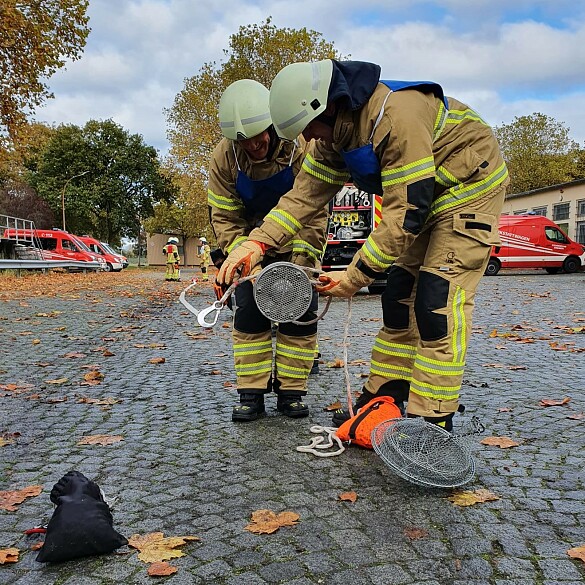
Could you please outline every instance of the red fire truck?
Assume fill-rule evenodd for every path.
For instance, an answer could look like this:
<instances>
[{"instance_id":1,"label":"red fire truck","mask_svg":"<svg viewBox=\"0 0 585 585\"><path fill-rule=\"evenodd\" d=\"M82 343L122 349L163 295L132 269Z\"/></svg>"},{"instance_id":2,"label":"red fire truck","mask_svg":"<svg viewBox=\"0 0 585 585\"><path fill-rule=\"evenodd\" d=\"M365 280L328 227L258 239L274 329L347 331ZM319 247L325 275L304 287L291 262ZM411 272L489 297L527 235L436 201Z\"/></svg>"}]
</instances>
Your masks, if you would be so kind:
<instances>
[{"instance_id":1,"label":"red fire truck","mask_svg":"<svg viewBox=\"0 0 585 585\"><path fill-rule=\"evenodd\" d=\"M555 223L543 216L526 214L527 215L502 215L499 224L499 234L503 245L492 248L491 255L485 274L492 276L497 274L501 268L544 268L549 274L555 274L561 271L568 273L576 272L585 266L585 247L571 240Z\"/></svg>"},{"instance_id":2,"label":"red fire truck","mask_svg":"<svg viewBox=\"0 0 585 585\"><path fill-rule=\"evenodd\" d=\"M347 267L355 254L362 246L370 234L377 226L381 219L382 197L362 191L352 184L346 184L335 196L330 205L330 217L328 227L328 240L322 264L324 270L339 270ZM377 280L367 288L371 294L376 294L383 292L386 284L386 280Z\"/></svg>"}]
</instances>

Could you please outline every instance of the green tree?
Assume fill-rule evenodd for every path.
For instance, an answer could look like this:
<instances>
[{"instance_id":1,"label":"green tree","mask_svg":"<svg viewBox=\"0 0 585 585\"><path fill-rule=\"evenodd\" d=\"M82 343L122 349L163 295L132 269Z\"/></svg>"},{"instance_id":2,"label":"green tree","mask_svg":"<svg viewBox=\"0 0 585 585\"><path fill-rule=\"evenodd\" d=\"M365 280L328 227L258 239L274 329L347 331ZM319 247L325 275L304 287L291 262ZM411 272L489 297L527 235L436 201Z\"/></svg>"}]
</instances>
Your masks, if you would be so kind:
<instances>
[{"instance_id":1,"label":"green tree","mask_svg":"<svg viewBox=\"0 0 585 585\"><path fill-rule=\"evenodd\" d=\"M88 233L99 239L117 244L122 236L136 236L141 232L143 220L153 214L153 205L158 201L171 201L175 195L175 190L170 181L162 172L156 151L153 147L146 145L140 135L132 135L112 120L100 121L90 120L83 128L73 125L63 125L56 128L52 137L38 155L34 165L29 163L29 182L43 199L47 201L57 216L61 215L63 200L65 204L66 228L74 233Z\"/></svg>"},{"instance_id":2,"label":"green tree","mask_svg":"<svg viewBox=\"0 0 585 585\"><path fill-rule=\"evenodd\" d=\"M274 77L284 66L297 61L309 61L327 58L342 58L331 43L323 39L321 33L306 29L277 28L270 17L260 24L241 26L238 33L230 36L229 49L223 50L226 60L218 65L214 62L204 64L197 75L186 79L184 88L175 98L173 106L166 111L168 126L168 137L171 144L168 164L176 169L176 175L183 177L180 188L185 198L193 201L195 206L206 209L206 175L212 151L221 138L217 113L219 100L224 89L233 82L243 78L253 79L269 87ZM198 216L204 224L196 223L194 235L203 232L209 219L200 212Z\"/></svg>"},{"instance_id":3,"label":"green tree","mask_svg":"<svg viewBox=\"0 0 585 585\"><path fill-rule=\"evenodd\" d=\"M52 96L43 80L51 76L69 60L79 60L89 32L87 10L89 0L0 0L0 130L12 134L17 128L25 123L27 114Z\"/></svg>"},{"instance_id":4,"label":"green tree","mask_svg":"<svg viewBox=\"0 0 585 585\"><path fill-rule=\"evenodd\" d=\"M519 193L572 180L577 170L576 166L579 150L578 144L569 137L570 130L561 122L541 113L533 113L533 115L516 117L512 123L493 128L510 171L511 183L508 193Z\"/></svg>"}]
</instances>

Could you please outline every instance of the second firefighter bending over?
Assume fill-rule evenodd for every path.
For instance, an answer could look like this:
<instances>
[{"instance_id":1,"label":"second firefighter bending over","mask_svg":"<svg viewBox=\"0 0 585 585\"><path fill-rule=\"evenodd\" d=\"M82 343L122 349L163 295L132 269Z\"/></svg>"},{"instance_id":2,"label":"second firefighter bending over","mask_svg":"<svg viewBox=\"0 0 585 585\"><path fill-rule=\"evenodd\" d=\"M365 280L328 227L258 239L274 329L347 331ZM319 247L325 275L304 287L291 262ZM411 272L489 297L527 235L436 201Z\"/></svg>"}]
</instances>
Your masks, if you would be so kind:
<instances>
[{"instance_id":1,"label":"second firefighter bending over","mask_svg":"<svg viewBox=\"0 0 585 585\"><path fill-rule=\"evenodd\" d=\"M274 130L269 112L269 90L256 81L245 79L231 84L222 95L219 106L220 125L224 137L214 150L209 170L208 201L212 226L219 246L226 255L239 247L246 248L248 234L262 222L264 217L292 187L303 161L305 142L282 141ZM238 286L235 292L235 307L233 334L233 346L239 402L233 409L232 421L252 421L265 413L264 395L272 391L277 393L277 410L289 417L306 417L310 412L303 399L307 391L307 378L313 365L317 340L317 323L305 326L283 323L278 325L275 354L273 350L271 322L261 314L254 300L252 283L248 281ZM314 213L304 227L287 245L273 248L264 258L262 266L278 261L289 261L301 266L318 267L326 240L327 210L324 206ZM310 308L300 321L310 321L316 317L318 298L315 292Z\"/></svg>"}]
</instances>

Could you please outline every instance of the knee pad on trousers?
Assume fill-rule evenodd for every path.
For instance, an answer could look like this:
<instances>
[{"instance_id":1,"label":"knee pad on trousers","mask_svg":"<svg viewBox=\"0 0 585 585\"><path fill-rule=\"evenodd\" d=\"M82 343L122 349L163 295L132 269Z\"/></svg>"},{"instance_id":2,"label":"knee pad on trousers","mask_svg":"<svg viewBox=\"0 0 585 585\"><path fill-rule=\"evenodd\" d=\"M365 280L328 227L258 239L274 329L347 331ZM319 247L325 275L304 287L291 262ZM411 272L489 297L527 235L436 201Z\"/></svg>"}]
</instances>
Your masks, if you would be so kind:
<instances>
[{"instance_id":1,"label":"knee pad on trousers","mask_svg":"<svg viewBox=\"0 0 585 585\"><path fill-rule=\"evenodd\" d=\"M235 291L235 299L236 309L234 317L234 327L238 332L251 334L258 333L262 333L270 330L271 323L259 310L256 304L253 294L252 282L248 281L238 285Z\"/></svg>"},{"instance_id":2,"label":"knee pad on trousers","mask_svg":"<svg viewBox=\"0 0 585 585\"><path fill-rule=\"evenodd\" d=\"M381 298L383 311L383 320L386 327L399 330L406 330L409 326L409 306L398 301L407 299L411 296L415 281L415 277L408 271L398 266L392 266L388 273L388 278L386 288L382 294Z\"/></svg>"},{"instance_id":3,"label":"knee pad on trousers","mask_svg":"<svg viewBox=\"0 0 585 585\"><path fill-rule=\"evenodd\" d=\"M279 323L279 331L284 335L295 337L302 337L317 334L318 324L316 321L315 323L308 325L298 325L291 323ZM306 313L297 320L301 322L316 319L318 308L318 293L314 290L309 308Z\"/></svg>"},{"instance_id":4,"label":"knee pad on trousers","mask_svg":"<svg viewBox=\"0 0 585 585\"><path fill-rule=\"evenodd\" d=\"M435 309L442 309L447 306L450 284L448 280L431 272L421 271L419 274L419 278L414 307L418 330L422 341L435 341L446 337L448 333L448 321L446 315L434 313Z\"/></svg>"}]
</instances>

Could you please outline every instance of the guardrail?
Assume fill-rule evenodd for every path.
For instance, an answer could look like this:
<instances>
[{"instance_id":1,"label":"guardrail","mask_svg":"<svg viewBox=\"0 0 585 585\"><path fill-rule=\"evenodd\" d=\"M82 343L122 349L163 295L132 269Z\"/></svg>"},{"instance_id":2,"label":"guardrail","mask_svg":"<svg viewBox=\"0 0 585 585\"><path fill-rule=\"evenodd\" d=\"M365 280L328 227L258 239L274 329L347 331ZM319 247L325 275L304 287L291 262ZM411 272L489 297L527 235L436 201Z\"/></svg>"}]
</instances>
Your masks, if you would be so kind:
<instances>
[{"instance_id":1,"label":"guardrail","mask_svg":"<svg viewBox=\"0 0 585 585\"><path fill-rule=\"evenodd\" d=\"M63 268L78 268L85 271L90 270L99 270L102 265L98 262L75 261L57 260L33 260L11 259L0 259L0 270L7 269L19 270L26 269L40 269Z\"/></svg>"}]
</instances>

